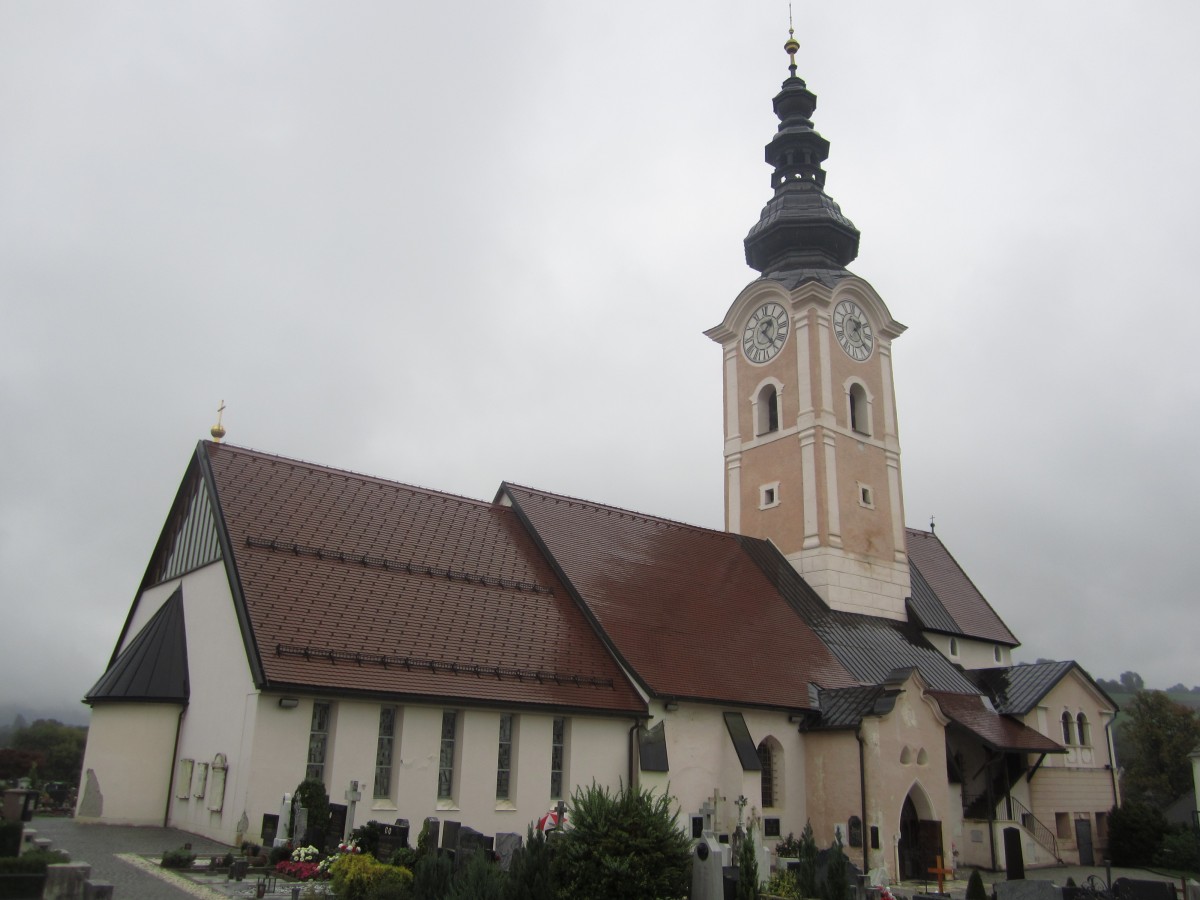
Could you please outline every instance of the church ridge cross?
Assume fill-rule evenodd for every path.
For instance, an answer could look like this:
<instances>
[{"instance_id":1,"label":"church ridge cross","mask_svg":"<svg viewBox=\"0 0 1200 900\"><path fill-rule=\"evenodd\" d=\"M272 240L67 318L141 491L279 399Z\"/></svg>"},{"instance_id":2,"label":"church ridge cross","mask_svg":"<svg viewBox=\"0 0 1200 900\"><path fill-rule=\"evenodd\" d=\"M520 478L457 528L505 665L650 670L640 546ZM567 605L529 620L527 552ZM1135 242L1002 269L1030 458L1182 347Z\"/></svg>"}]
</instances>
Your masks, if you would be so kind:
<instances>
[{"instance_id":1,"label":"church ridge cross","mask_svg":"<svg viewBox=\"0 0 1200 900\"><path fill-rule=\"evenodd\" d=\"M943 855L936 855L936 866L928 869L929 874L936 874L937 878L937 892L941 895L943 892L944 876L950 876L954 874L954 870L943 866Z\"/></svg>"}]
</instances>

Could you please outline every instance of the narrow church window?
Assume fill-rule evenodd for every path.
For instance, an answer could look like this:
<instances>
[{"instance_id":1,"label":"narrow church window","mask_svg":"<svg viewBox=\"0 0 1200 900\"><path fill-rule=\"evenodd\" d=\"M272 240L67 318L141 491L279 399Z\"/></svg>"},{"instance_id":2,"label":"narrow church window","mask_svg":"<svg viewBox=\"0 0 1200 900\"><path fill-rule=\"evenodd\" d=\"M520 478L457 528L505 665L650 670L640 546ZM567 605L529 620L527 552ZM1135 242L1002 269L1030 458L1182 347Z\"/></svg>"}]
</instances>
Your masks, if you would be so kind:
<instances>
[{"instance_id":1,"label":"narrow church window","mask_svg":"<svg viewBox=\"0 0 1200 900\"><path fill-rule=\"evenodd\" d=\"M855 383L850 385L848 393L848 400L850 424L851 430L864 435L871 435L867 397L865 389L861 384Z\"/></svg>"},{"instance_id":2,"label":"narrow church window","mask_svg":"<svg viewBox=\"0 0 1200 900\"><path fill-rule=\"evenodd\" d=\"M328 744L328 736L330 720L330 703L317 701L313 705L306 773L306 778L318 780L323 782Z\"/></svg>"},{"instance_id":3,"label":"narrow church window","mask_svg":"<svg viewBox=\"0 0 1200 900\"><path fill-rule=\"evenodd\" d=\"M1090 731L1088 721L1084 713L1080 712L1077 717L1078 737L1079 744L1082 746L1090 746Z\"/></svg>"},{"instance_id":4,"label":"narrow church window","mask_svg":"<svg viewBox=\"0 0 1200 900\"><path fill-rule=\"evenodd\" d=\"M851 816L848 823L848 832L849 846L853 848L861 847L863 842L863 828L861 819L857 816Z\"/></svg>"},{"instance_id":5,"label":"narrow church window","mask_svg":"<svg viewBox=\"0 0 1200 900\"><path fill-rule=\"evenodd\" d=\"M1002 654L1001 649L999 645L994 645L993 651L994 659L999 664L1002 660Z\"/></svg>"},{"instance_id":6,"label":"narrow church window","mask_svg":"<svg viewBox=\"0 0 1200 900\"><path fill-rule=\"evenodd\" d=\"M456 746L457 726L457 712L452 710L444 710L443 715L441 733L441 741L439 763L438 792L438 799L443 800L451 799L453 794L454 780L454 762Z\"/></svg>"},{"instance_id":7,"label":"narrow church window","mask_svg":"<svg viewBox=\"0 0 1200 900\"><path fill-rule=\"evenodd\" d=\"M859 504L864 507L870 509L874 509L873 496L873 492L870 486L858 483L859 497Z\"/></svg>"},{"instance_id":8,"label":"narrow church window","mask_svg":"<svg viewBox=\"0 0 1200 900\"><path fill-rule=\"evenodd\" d=\"M772 384L767 384L759 391L757 406L757 415L758 419L756 431L760 435L774 432L779 430L779 396L776 387Z\"/></svg>"},{"instance_id":9,"label":"narrow church window","mask_svg":"<svg viewBox=\"0 0 1200 900\"><path fill-rule=\"evenodd\" d=\"M513 761L513 734L514 716L510 714L504 714L500 716L497 767L496 792L497 800L510 800L511 776Z\"/></svg>"},{"instance_id":10,"label":"narrow church window","mask_svg":"<svg viewBox=\"0 0 1200 900\"><path fill-rule=\"evenodd\" d=\"M381 706L380 713L377 746L377 753L373 797L377 799L389 799L391 792L391 780L396 718L396 706Z\"/></svg>"},{"instance_id":11,"label":"narrow church window","mask_svg":"<svg viewBox=\"0 0 1200 900\"><path fill-rule=\"evenodd\" d=\"M761 766L761 804L764 809L776 806L774 776L774 762L772 750L768 740L764 739L756 748Z\"/></svg>"},{"instance_id":12,"label":"narrow church window","mask_svg":"<svg viewBox=\"0 0 1200 900\"><path fill-rule=\"evenodd\" d=\"M959 655L959 651L957 639L951 636L949 644L949 652L952 657L956 657Z\"/></svg>"},{"instance_id":13,"label":"narrow church window","mask_svg":"<svg viewBox=\"0 0 1200 900\"><path fill-rule=\"evenodd\" d=\"M1064 712L1061 719L1062 725L1063 740L1065 745L1073 745L1075 742L1074 727L1074 720L1072 716L1069 712Z\"/></svg>"},{"instance_id":14,"label":"narrow church window","mask_svg":"<svg viewBox=\"0 0 1200 900\"><path fill-rule=\"evenodd\" d=\"M551 788L551 799L562 799L563 793L565 759L566 719L562 717L554 717L552 729Z\"/></svg>"},{"instance_id":15,"label":"narrow church window","mask_svg":"<svg viewBox=\"0 0 1200 900\"><path fill-rule=\"evenodd\" d=\"M760 501L759 508L764 509L776 506L780 503L779 485L778 481L768 485L764 485L760 487Z\"/></svg>"}]
</instances>

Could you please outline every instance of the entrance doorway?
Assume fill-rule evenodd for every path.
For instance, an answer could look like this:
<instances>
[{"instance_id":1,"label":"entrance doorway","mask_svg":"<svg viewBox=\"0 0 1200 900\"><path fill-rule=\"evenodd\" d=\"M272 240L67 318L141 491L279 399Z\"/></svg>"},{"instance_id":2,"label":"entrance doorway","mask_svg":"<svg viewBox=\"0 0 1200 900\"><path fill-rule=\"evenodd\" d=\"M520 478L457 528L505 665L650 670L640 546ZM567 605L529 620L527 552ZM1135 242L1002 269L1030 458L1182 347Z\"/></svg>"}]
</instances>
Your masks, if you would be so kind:
<instances>
[{"instance_id":1,"label":"entrance doorway","mask_svg":"<svg viewBox=\"0 0 1200 900\"><path fill-rule=\"evenodd\" d=\"M930 878L929 870L937 866L937 857L942 854L941 822L934 819L931 805L919 786L914 786L905 800L901 810L899 854L900 878L904 880L920 880Z\"/></svg>"}]
</instances>

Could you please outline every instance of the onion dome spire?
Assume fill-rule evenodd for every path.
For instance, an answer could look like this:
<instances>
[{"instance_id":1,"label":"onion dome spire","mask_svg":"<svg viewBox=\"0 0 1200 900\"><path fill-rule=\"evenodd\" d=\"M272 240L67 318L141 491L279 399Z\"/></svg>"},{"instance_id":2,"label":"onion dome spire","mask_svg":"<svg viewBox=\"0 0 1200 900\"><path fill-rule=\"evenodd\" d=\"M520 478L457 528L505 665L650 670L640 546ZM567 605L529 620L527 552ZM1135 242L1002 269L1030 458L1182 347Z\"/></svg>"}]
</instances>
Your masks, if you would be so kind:
<instances>
[{"instance_id":1,"label":"onion dome spire","mask_svg":"<svg viewBox=\"0 0 1200 900\"><path fill-rule=\"evenodd\" d=\"M765 160L774 170L770 181L775 193L744 240L747 264L764 274L801 269L841 269L858 256L859 232L824 190L826 174L820 165L828 158L829 144L814 128L811 117L816 107L816 97L796 74L795 54L800 47L791 27L784 48L790 57L789 74L772 104L780 123L774 138L765 146Z\"/></svg>"}]
</instances>

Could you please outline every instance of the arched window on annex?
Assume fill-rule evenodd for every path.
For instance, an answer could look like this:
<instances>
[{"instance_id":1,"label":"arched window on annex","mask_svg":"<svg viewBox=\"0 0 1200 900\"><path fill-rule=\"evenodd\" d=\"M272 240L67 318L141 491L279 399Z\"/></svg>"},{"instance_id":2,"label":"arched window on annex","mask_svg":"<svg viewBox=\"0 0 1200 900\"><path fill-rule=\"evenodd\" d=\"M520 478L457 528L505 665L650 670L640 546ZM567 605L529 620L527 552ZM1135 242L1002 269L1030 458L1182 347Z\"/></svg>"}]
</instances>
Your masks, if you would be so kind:
<instances>
[{"instance_id":1,"label":"arched window on annex","mask_svg":"<svg viewBox=\"0 0 1200 900\"><path fill-rule=\"evenodd\" d=\"M768 736L759 743L757 751L761 767L761 807L765 809L783 806L783 793L782 774L783 752L782 745L774 737Z\"/></svg>"},{"instance_id":2,"label":"arched window on annex","mask_svg":"<svg viewBox=\"0 0 1200 900\"><path fill-rule=\"evenodd\" d=\"M847 424L852 432L868 437L872 435L872 411L873 401L864 383L856 378L850 378L845 384L845 389L847 416Z\"/></svg>"},{"instance_id":3,"label":"arched window on annex","mask_svg":"<svg viewBox=\"0 0 1200 900\"><path fill-rule=\"evenodd\" d=\"M1091 742L1090 737L1090 727L1086 715L1081 711L1077 716L1077 735L1080 746L1090 746Z\"/></svg>"},{"instance_id":4,"label":"arched window on annex","mask_svg":"<svg viewBox=\"0 0 1200 900\"><path fill-rule=\"evenodd\" d=\"M782 418L781 410L783 386L779 381L773 378L768 378L759 385L751 399L754 419L754 431L756 436L763 436L780 431Z\"/></svg>"},{"instance_id":5,"label":"arched window on annex","mask_svg":"<svg viewBox=\"0 0 1200 900\"><path fill-rule=\"evenodd\" d=\"M1069 711L1064 711L1061 718L1063 738L1064 744L1069 746L1075 744L1075 719Z\"/></svg>"}]
</instances>

